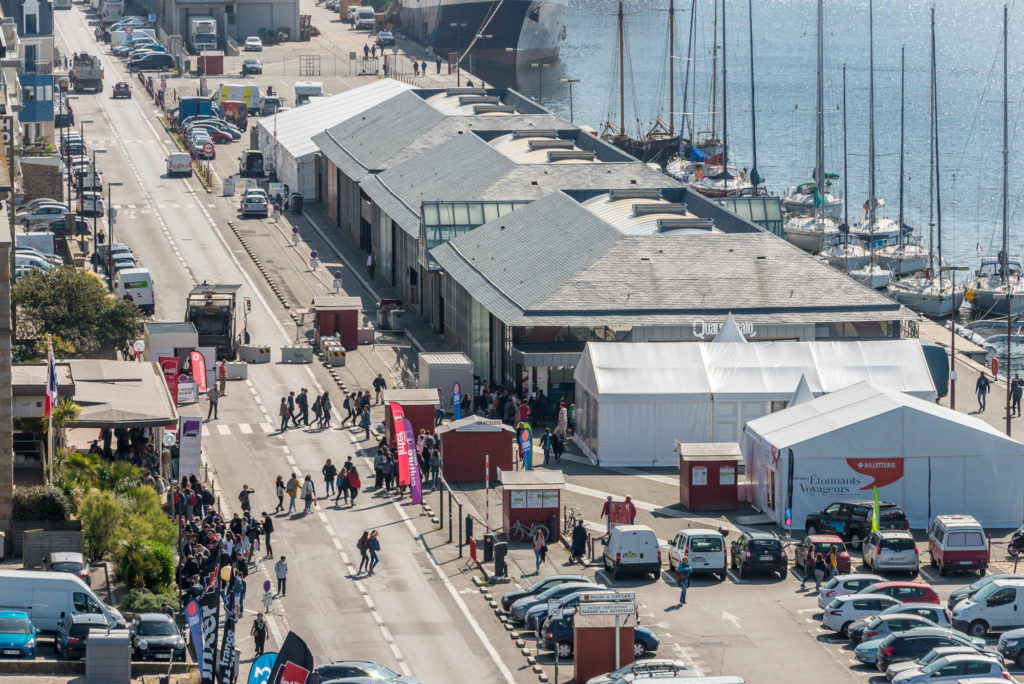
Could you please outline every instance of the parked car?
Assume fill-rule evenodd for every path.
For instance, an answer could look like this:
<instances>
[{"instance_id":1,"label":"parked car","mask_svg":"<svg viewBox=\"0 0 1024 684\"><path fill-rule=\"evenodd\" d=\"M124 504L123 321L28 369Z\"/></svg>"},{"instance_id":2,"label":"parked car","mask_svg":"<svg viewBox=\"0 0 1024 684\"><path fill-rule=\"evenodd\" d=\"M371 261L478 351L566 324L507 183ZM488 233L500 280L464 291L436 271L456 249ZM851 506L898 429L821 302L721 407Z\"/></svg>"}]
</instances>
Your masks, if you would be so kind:
<instances>
[{"instance_id":1,"label":"parked car","mask_svg":"<svg viewBox=\"0 0 1024 684\"><path fill-rule=\"evenodd\" d=\"M974 517L967 515L937 515L929 526L929 553L931 566L939 569L940 576L952 571L967 571L978 570L981 575L985 574L988 568L990 552L988 537L980 523Z\"/></svg>"},{"instance_id":2,"label":"parked car","mask_svg":"<svg viewBox=\"0 0 1024 684\"><path fill-rule=\"evenodd\" d=\"M377 45L380 47L394 46L396 43L394 35L392 31L380 31L377 36Z\"/></svg>"},{"instance_id":3,"label":"parked car","mask_svg":"<svg viewBox=\"0 0 1024 684\"><path fill-rule=\"evenodd\" d=\"M261 38L257 36L248 36L244 43L244 51L261 52L263 49L263 44Z\"/></svg>"},{"instance_id":4,"label":"parked car","mask_svg":"<svg viewBox=\"0 0 1024 684\"><path fill-rule=\"evenodd\" d=\"M967 586L956 589L950 595L947 601L947 607L951 609L960 602L974 594L981 589L998 579L1024 579L1024 574L1001 573L1003 574L990 575L982 578Z\"/></svg>"},{"instance_id":5,"label":"parked car","mask_svg":"<svg viewBox=\"0 0 1024 684\"><path fill-rule=\"evenodd\" d=\"M47 565L49 570L54 571L71 573L87 582L90 580L90 570L89 566L86 562L83 554L78 552L52 552L49 556Z\"/></svg>"},{"instance_id":6,"label":"parked car","mask_svg":"<svg viewBox=\"0 0 1024 684\"><path fill-rule=\"evenodd\" d=\"M877 616L898 615L916 615L931 621L934 625L951 629L951 623L948 611L939 605L927 603L900 603L884 610ZM875 616L870 617L859 620L849 627L848 632L853 633L863 629Z\"/></svg>"},{"instance_id":7,"label":"parked car","mask_svg":"<svg viewBox=\"0 0 1024 684\"><path fill-rule=\"evenodd\" d=\"M1011 679L999 659L980 654L954 654L937 659L922 668L913 668L905 670L893 678L893 684L934 684L938 682L956 682L984 677L992 677L1007 680Z\"/></svg>"},{"instance_id":8,"label":"parked car","mask_svg":"<svg viewBox=\"0 0 1024 684\"><path fill-rule=\"evenodd\" d=\"M852 594L835 598L826 606L822 620L823 626L845 636L850 625L858 620L875 615L892 606L901 603L898 599L886 595L868 596L861 594Z\"/></svg>"},{"instance_id":9,"label":"parked car","mask_svg":"<svg viewBox=\"0 0 1024 684\"><path fill-rule=\"evenodd\" d=\"M527 612L524 622L528 629L536 631L539 639L540 637L541 627L549 615L549 602L544 602L532 606ZM607 588L603 586L596 590L592 588L578 589L569 594L556 599L558 605L563 614L574 612L579 605L584 595L594 593L595 591L606 592Z\"/></svg>"},{"instance_id":10,"label":"parked car","mask_svg":"<svg viewBox=\"0 0 1024 684\"><path fill-rule=\"evenodd\" d=\"M818 606L823 609L836 597L857 593L862 589L875 583L886 581L883 577L871 574L861 574L856 573L852 574L835 576L824 585L818 595Z\"/></svg>"},{"instance_id":11,"label":"parked car","mask_svg":"<svg viewBox=\"0 0 1024 684\"><path fill-rule=\"evenodd\" d=\"M837 534L849 543L854 548L858 548L863 540L870 533L873 504L872 500L849 500L832 503L821 511L809 514L806 518L805 530L808 535L823 533ZM900 529L909 530L909 523L903 510L897 505L890 503L880 503L880 527L884 529Z\"/></svg>"},{"instance_id":12,"label":"parked car","mask_svg":"<svg viewBox=\"0 0 1024 684\"><path fill-rule=\"evenodd\" d=\"M542 648L553 650L557 648L559 659L567 659L573 657L574 633L574 616L570 615L557 619L546 619L541 629L541 636L538 642ZM634 629L634 658L638 659L650 652L656 652L659 645L659 639L653 631L645 627L637 625Z\"/></svg>"},{"instance_id":13,"label":"parked car","mask_svg":"<svg viewBox=\"0 0 1024 684\"><path fill-rule=\"evenodd\" d=\"M262 74L262 65L259 59L253 58L248 58L243 61L241 71L242 75L253 74Z\"/></svg>"},{"instance_id":14,"label":"parked car","mask_svg":"<svg viewBox=\"0 0 1024 684\"><path fill-rule=\"evenodd\" d=\"M101 630L106 631L108 626L106 619L102 614L88 613L70 613L61 618L54 641L58 659L77 659L85 655L88 637L91 630Z\"/></svg>"},{"instance_id":15,"label":"parked car","mask_svg":"<svg viewBox=\"0 0 1024 684\"><path fill-rule=\"evenodd\" d=\"M357 682L384 682L396 684L422 684L421 680L412 677L402 676L386 667L367 661L340 661L316 667L315 671L320 682L330 682L339 680Z\"/></svg>"},{"instance_id":16,"label":"parked car","mask_svg":"<svg viewBox=\"0 0 1024 684\"><path fill-rule=\"evenodd\" d=\"M47 224L58 218L62 218L68 211L67 206L62 204L44 204L38 206L31 210L17 213L15 219L23 226L27 228L37 224Z\"/></svg>"},{"instance_id":17,"label":"parked car","mask_svg":"<svg viewBox=\"0 0 1024 684\"><path fill-rule=\"evenodd\" d=\"M115 99L120 98L126 98L130 99L132 96L131 86L126 82L122 81L115 84L113 87L112 97Z\"/></svg>"},{"instance_id":18,"label":"parked car","mask_svg":"<svg viewBox=\"0 0 1024 684\"><path fill-rule=\"evenodd\" d=\"M129 61L129 68L138 71L150 71L169 70L175 67L174 59L171 55L166 53L151 52Z\"/></svg>"},{"instance_id":19,"label":"parked car","mask_svg":"<svg viewBox=\"0 0 1024 684\"><path fill-rule=\"evenodd\" d=\"M940 600L936 593L928 584L920 582L893 582L886 581L873 584L861 590L857 595L872 594L882 594L894 597L903 602L918 602L939 604Z\"/></svg>"},{"instance_id":20,"label":"parked car","mask_svg":"<svg viewBox=\"0 0 1024 684\"><path fill-rule=\"evenodd\" d=\"M781 541L775 534L761 531L743 531L738 539L734 540L730 545L731 565L732 569L737 570L741 578L745 578L750 571L758 571L777 572L782 580L788 576L788 563L787 554Z\"/></svg>"},{"instance_id":21,"label":"parked car","mask_svg":"<svg viewBox=\"0 0 1024 684\"><path fill-rule=\"evenodd\" d=\"M922 668L938 658L950 655L961 654L994 653L982 646L966 645L946 645L933 647L926 651L932 644L951 637L933 634L931 629L927 633L916 630L912 633L897 634L883 640L876 663L877 669L884 671L889 682L899 673L915 668ZM957 637L966 638L956 632Z\"/></svg>"},{"instance_id":22,"label":"parked car","mask_svg":"<svg viewBox=\"0 0 1024 684\"><path fill-rule=\"evenodd\" d=\"M1024 628L1020 628L1005 632L1000 636L997 647L1000 654L1007 660L1013 661L1020 667L1024 667Z\"/></svg>"},{"instance_id":23,"label":"parked car","mask_svg":"<svg viewBox=\"0 0 1024 684\"><path fill-rule=\"evenodd\" d=\"M173 620L167 615L163 613L144 613L135 615L129 628L129 632L132 648L132 660L164 659L185 661L186 643Z\"/></svg>"},{"instance_id":24,"label":"parked car","mask_svg":"<svg viewBox=\"0 0 1024 684\"><path fill-rule=\"evenodd\" d=\"M908 571L913 577L919 573L919 553L915 542L910 532L903 530L880 530L871 533L864 542L862 548L863 564L874 571Z\"/></svg>"},{"instance_id":25,"label":"parked car","mask_svg":"<svg viewBox=\"0 0 1024 684\"><path fill-rule=\"evenodd\" d=\"M612 530L602 556L603 569L611 572L615 579L623 573L651 574L655 579L660 578L662 557L658 540L653 530L646 525L619 525Z\"/></svg>"},{"instance_id":26,"label":"parked car","mask_svg":"<svg viewBox=\"0 0 1024 684\"><path fill-rule=\"evenodd\" d=\"M212 125L200 124L195 124L187 130L191 133L198 131L202 131L206 133L211 140L216 144L229 143L234 140L231 134L220 130Z\"/></svg>"},{"instance_id":27,"label":"parked car","mask_svg":"<svg viewBox=\"0 0 1024 684\"><path fill-rule=\"evenodd\" d=\"M570 582L557 585L543 591L538 594L527 596L514 601L509 610L510 619L514 622L522 624L530 607L541 603L546 604L549 599L561 598L581 589L602 590L603 586L589 582Z\"/></svg>"},{"instance_id":28,"label":"parked car","mask_svg":"<svg viewBox=\"0 0 1024 684\"><path fill-rule=\"evenodd\" d=\"M952 611L952 621L955 628L976 637L983 638L990 631L1002 631L1024 627L1024 580L1012 579L1000 579L992 582L973 595L955 605Z\"/></svg>"},{"instance_id":29,"label":"parked car","mask_svg":"<svg viewBox=\"0 0 1024 684\"><path fill-rule=\"evenodd\" d=\"M85 191L80 196L78 202L78 213L83 214L97 216L104 216L104 201L101 193L94 191Z\"/></svg>"},{"instance_id":30,"label":"parked car","mask_svg":"<svg viewBox=\"0 0 1024 684\"><path fill-rule=\"evenodd\" d=\"M631 663L612 672L587 679L586 684L616 684L623 680L627 682L637 678L654 677L662 678L675 677L689 677L696 674L682 660L664 659L649 659Z\"/></svg>"},{"instance_id":31,"label":"parked car","mask_svg":"<svg viewBox=\"0 0 1024 684\"><path fill-rule=\"evenodd\" d=\"M508 611L513 603L522 598L536 595L550 588L570 582L590 582L587 578L581 575L553 575L540 580L526 588L516 589L505 593L501 599L501 605L504 610Z\"/></svg>"},{"instance_id":32,"label":"parked car","mask_svg":"<svg viewBox=\"0 0 1024 684\"><path fill-rule=\"evenodd\" d=\"M265 217L269 217L270 209L267 200L264 196L253 194L247 194L242 200L240 209L243 216L257 215Z\"/></svg>"},{"instance_id":33,"label":"parked car","mask_svg":"<svg viewBox=\"0 0 1024 684\"><path fill-rule=\"evenodd\" d=\"M676 569L683 555L687 556L693 573L708 573L717 574L720 580L725 580L727 576L727 556L724 537L721 531L707 528L688 528L678 531L668 545L668 558L670 571Z\"/></svg>"},{"instance_id":34,"label":"parked car","mask_svg":"<svg viewBox=\"0 0 1024 684\"><path fill-rule=\"evenodd\" d=\"M799 567L806 573L809 568L813 569L813 554L819 553L826 557L834 545L840 549L837 560L837 566L839 573L844 574L851 573L851 558L842 539L836 535L824 534L807 535L797 546L794 552L794 565Z\"/></svg>"},{"instance_id":35,"label":"parked car","mask_svg":"<svg viewBox=\"0 0 1024 684\"><path fill-rule=\"evenodd\" d=\"M934 622L927 618L916 615L897 613L895 614L877 615L863 622L860 627L852 625L848 628L847 633L851 643L855 645L868 640L884 638L890 634L917 628L937 626Z\"/></svg>"},{"instance_id":36,"label":"parked car","mask_svg":"<svg viewBox=\"0 0 1024 684\"><path fill-rule=\"evenodd\" d=\"M37 198L16 208L18 213L29 212L34 211L37 207L45 205L62 205L62 202L49 198Z\"/></svg>"},{"instance_id":37,"label":"parked car","mask_svg":"<svg viewBox=\"0 0 1024 684\"><path fill-rule=\"evenodd\" d=\"M0 659L13 659L34 660L36 656L36 639L37 631L33 625L27 613L23 611L6 610L0 612Z\"/></svg>"}]
</instances>

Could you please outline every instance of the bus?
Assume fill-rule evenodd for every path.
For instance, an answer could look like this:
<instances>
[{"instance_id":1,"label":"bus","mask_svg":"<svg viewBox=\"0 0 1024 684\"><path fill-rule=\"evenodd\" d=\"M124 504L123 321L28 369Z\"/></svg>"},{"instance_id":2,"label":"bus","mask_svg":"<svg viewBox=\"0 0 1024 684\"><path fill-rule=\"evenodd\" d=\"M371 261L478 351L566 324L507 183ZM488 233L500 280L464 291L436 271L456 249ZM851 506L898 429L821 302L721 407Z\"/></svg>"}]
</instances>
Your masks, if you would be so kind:
<instances>
[{"instance_id":1,"label":"bus","mask_svg":"<svg viewBox=\"0 0 1024 684\"><path fill-rule=\"evenodd\" d=\"M111 24L121 19L124 11L124 4L123 0L101 0L100 18L102 24Z\"/></svg>"}]
</instances>

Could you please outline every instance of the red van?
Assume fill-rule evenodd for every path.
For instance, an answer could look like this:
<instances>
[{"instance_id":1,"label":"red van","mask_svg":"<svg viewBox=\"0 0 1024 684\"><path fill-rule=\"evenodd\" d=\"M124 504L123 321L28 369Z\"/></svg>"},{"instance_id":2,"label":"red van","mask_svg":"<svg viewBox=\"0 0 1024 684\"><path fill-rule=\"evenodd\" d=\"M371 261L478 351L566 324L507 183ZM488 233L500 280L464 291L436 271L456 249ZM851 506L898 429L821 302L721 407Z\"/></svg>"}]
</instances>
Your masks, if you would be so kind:
<instances>
[{"instance_id":1,"label":"red van","mask_svg":"<svg viewBox=\"0 0 1024 684\"><path fill-rule=\"evenodd\" d=\"M934 518L929 526L929 550L931 567L938 567L941 576L951 571L979 570L980 575L985 575L989 563L990 553L989 539L980 523L970 515L939 515Z\"/></svg>"}]
</instances>

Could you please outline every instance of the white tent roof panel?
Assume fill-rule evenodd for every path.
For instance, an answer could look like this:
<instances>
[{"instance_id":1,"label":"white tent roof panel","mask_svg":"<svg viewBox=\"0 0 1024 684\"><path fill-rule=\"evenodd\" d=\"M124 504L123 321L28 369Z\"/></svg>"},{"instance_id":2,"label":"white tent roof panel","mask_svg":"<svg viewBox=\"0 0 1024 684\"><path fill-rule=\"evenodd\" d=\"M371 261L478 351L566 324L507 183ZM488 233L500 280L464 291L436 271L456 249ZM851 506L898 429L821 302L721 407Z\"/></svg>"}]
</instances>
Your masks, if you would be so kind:
<instances>
[{"instance_id":1,"label":"white tent roof panel","mask_svg":"<svg viewBox=\"0 0 1024 684\"><path fill-rule=\"evenodd\" d=\"M788 399L799 385L801 376L806 377L810 390L815 394L822 394L821 385L808 342L724 343L716 341L710 344L699 344L712 393L716 399L773 400L783 395Z\"/></svg>"},{"instance_id":2,"label":"white tent roof panel","mask_svg":"<svg viewBox=\"0 0 1024 684\"><path fill-rule=\"evenodd\" d=\"M815 341L811 347L824 392L832 392L862 381L873 382L887 389L896 390L926 399L935 399L934 386L919 341L912 339L900 340L881 340L850 342L838 341ZM928 387L930 391L921 391Z\"/></svg>"},{"instance_id":3,"label":"white tent roof panel","mask_svg":"<svg viewBox=\"0 0 1024 684\"><path fill-rule=\"evenodd\" d=\"M604 402L664 401L667 396L687 401L707 401L712 394L698 344L599 343L589 344L580 359L575 375L576 381Z\"/></svg>"}]
</instances>

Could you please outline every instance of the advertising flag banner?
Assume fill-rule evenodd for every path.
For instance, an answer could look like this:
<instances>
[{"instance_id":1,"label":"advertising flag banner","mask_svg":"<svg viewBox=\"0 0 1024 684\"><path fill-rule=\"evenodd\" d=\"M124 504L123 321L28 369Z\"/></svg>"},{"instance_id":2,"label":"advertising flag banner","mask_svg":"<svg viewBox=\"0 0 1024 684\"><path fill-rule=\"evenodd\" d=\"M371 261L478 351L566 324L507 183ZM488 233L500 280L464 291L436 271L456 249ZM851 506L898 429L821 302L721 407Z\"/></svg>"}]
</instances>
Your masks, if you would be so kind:
<instances>
[{"instance_id":1,"label":"advertising flag banner","mask_svg":"<svg viewBox=\"0 0 1024 684\"><path fill-rule=\"evenodd\" d=\"M408 449L408 464L410 475L411 498L413 504L422 503L422 498L421 475L416 450ZM404 418L403 422L406 435L406 440L407 444L411 444L413 439L413 427L408 418Z\"/></svg>"},{"instance_id":2,"label":"advertising flag banner","mask_svg":"<svg viewBox=\"0 0 1024 684\"><path fill-rule=\"evenodd\" d=\"M878 488L876 485L873 489L873 501L871 525L871 531L874 532L880 530L880 506Z\"/></svg>"},{"instance_id":3,"label":"advertising flag banner","mask_svg":"<svg viewBox=\"0 0 1024 684\"><path fill-rule=\"evenodd\" d=\"M158 362L166 381L168 388L176 406L178 405L178 376L180 364L180 360L176 357L159 357Z\"/></svg>"},{"instance_id":4,"label":"advertising flag banner","mask_svg":"<svg viewBox=\"0 0 1024 684\"><path fill-rule=\"evenodd\" d=\"M197 385L199 393L207 391L206 370L205 359L200 351L191 351L190 356L193 379Z\"/></svg>"},{"instance_id":5,"label":"advertising flag banner","mask_svg":"<svg viewBox=\"0 0 1024 684\"><path fill-rule=\"evenodd\" d=\"M518 436L519 444L522 455L523 465L523 469L527 471L532 470L532 431L528 423L524 423L523 428L519 431Z\"/></svg>"},{"instance_id":6,"label":"advertising flag banner","mask_svg":"<svg viewBox=\"0 0 1024 684\"><path fill-rule=\"evenodd\" d=\"M201 614L202 640L202 655L199 662L201 670L202 684L215 684L215 667L217 652L217 635L220 612L220 601L219 582L221 547L219 542L202 566L201 571L201 579L204 584L204 591L198 601Z\"/></svg>"},{"instance_id":7,"label":"advertising flag banner","mask_svg":"<svg viewBox=\"0 0 1024 684\"><path fill-rule=\"evenodd\" d=\"M278 656L278 653L264 653L252 664L247 684L267 684L269 680L274 664Z\"/></svg>"},{"instance_id":8,"label":"advertising flag banner","mask_svg":"<svg viewBox=\"0 0 1024 684\"><path fill-rule=\"evenodd\" d=\"M47 342L48 353L47 374L47 382L45 400L44 415L49 418L58 400L58 384L52 342L48 335Z\"/></svg>"},{"instance_id":9,"label":"advertising flag banner","mask_svg":"<svg viewBox=\"0 0 1024 684\"><path fill-rule=\"evenodd\" d=\"M188 601L186 608L186 615L191 639L196 656L196 662L201 664L203 660L202 656L203 652L203 641L201 611L197 600Z\"/></svg>"},{"instance_id":10,"label":"advertising flag banner","mask_svg":"<svg viewBox=\"0 0 1024 684\"><path fill-rule=\"evenodd\" d=\"M218 673L218 684L232 684L236 678L234 653L235 649L235 626L236 620L229 615L225 621Z\"/></svg>"},{"instance_id":11,"label":"advertising flag banner","mask_svg":"<svg viewBox=\"0 0 1024 684\"><path fill-rule=\"evenodd\" d=\"M415 450L410 443L410 435L406 433L404 421L405 421L404 410L401 405L395 402L390 403L394 427L396 444L398 468L398 486L408 486L411 482L410 459L410 452Z\"/></svg>"},{"instance_id":12,"label":"advertising flag banner","mask_svg":"<svg viewBox=\"0 0 1024 684\"><path fill-rule=\"evenodd\" d=\"M312 654L305 642L293 632L289 632L285 639L277 656L269 679L267 684L307 684L314 667L314 662Z\"/></svg>"},{"instance_id":13,"label":"advertising flag banner","mask_svg":"<svg viewBox=\"0 0 1024 684\"><path fill-rule=\"evenodd\" d=\"M462 396L460 383L456 381L453 385L452 395L453 407L453 411L455 420L461 419L461 398Z\"/></svg>"}]
</instances>

